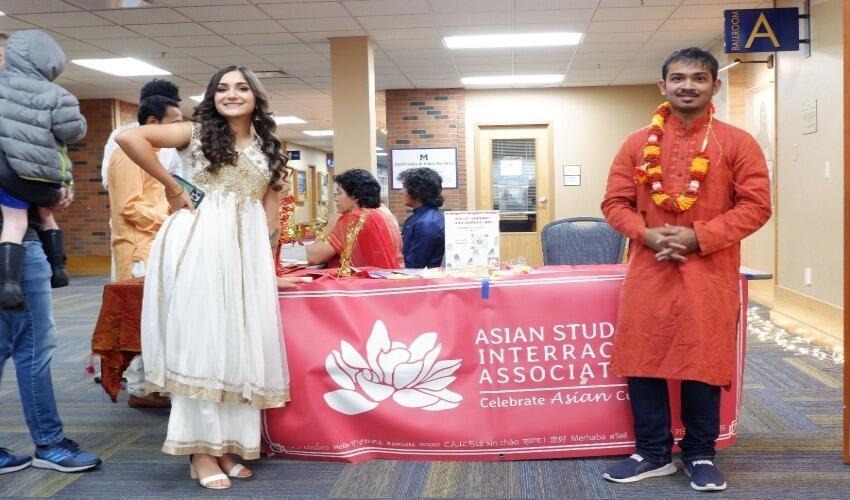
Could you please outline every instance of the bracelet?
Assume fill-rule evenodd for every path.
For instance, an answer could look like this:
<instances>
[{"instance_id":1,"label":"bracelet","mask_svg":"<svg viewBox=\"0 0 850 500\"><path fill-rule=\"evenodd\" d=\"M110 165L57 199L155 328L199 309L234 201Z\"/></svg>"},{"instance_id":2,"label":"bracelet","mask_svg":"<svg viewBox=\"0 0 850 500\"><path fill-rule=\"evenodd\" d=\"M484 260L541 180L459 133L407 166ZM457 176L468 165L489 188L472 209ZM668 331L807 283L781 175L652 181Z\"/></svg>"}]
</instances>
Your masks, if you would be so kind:
<instances>
[{"instance_id":1,"label":"bracelet","mask_svg":"<svg viewBox=\"0 0 850 500\"><path fill-rule=\"evenodd\" d=\"M173 198L181 196L185 191L185 190L181 185L181 187L180 191L172 195L167 193L167 190L166 193L165 192L167 198Z\"/></svg>"}]
</instances>

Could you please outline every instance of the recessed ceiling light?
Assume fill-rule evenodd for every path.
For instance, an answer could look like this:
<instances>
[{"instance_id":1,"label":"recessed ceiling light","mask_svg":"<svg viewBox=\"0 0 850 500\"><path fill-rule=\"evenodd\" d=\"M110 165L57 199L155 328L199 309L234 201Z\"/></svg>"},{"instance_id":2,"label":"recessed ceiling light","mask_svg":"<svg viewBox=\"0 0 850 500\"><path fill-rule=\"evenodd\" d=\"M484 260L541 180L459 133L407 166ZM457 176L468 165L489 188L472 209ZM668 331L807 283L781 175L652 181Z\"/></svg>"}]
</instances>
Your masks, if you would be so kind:
<instances>
[{"instance_id":1,"label":"recessed ceiling light","mask_svg":"<svg viewBox=\"0 0 850 500\"><path fill-rule=\"evenodd\" d=\"M165 75L170 75L171 73L165 70L161 69L139 60L132 58L113 58L109 59L77 59L70 61L78 65L99 71L119 76L142 76Z\"/></svg>"},{"instance_id":2,"label":"recessed ceiling light","mask_svg":"<svg viewBox=\"0 0 850 500\"><path fill-rule=\"evenodd\" d=\"M291 116L275 116L274 119L275 123L279 125L286 124L300 124L307 123L303 120L295 116L289 115Z\"/></svg>"},{"instance_id":3,"label":"recessed ceiling light","mask_svg":"<svg viewBox=\"0 0 850 500\"><path fill-rule=\"evenodd\" d=\"M1 11L0 12L0 16L5 16L5 13Z\"/></svg>"},{"instance_id":4,"label":"recessed ceiling light","mask_svg":"<svg viewBox=\"0 0 850 500\"><path fill-rule=\"evenodd\" d=\"M490 48L525 47L559 46L579 44L583 33L567 32L554 32L552 33L528 33L485 35L457 36L445 37L444 41L448 49Z\"/></svg>"},{"instance_id":5,"label":"recessed ceiling light","mask_svg":"<svg viewBox=\"0 0 850 500\"><path fill-rule=\"evenodd\" d=\"M200 103L203 99L204 95L202 94L198 95L196 95L190 96L190 99Z\"/></svg>"},{"instance_id":6,"label":"recessed ceiling light","mask_svg":"<svg viewBox=\"0 0 850 500\"><path fill-rule=\"evenodd\" d=\"M306 130L302 132L309 136L319 137L324 136L333 136L334 134L333 130Z\"/></svg>"},{"instance_id":7,"label":"recessed ceiling light","mask_svg":"<svg viewBox=\"0 0 850 500\"><path fill-rule=\"evenodd\" d=\"M560 83L563 79L565 75L549 74L541 74L537 75L511 75L495 76L467 77L461 78L461 82L465 85L499 85L522 84L539 84Z\"/></svg>"}]
</instances>

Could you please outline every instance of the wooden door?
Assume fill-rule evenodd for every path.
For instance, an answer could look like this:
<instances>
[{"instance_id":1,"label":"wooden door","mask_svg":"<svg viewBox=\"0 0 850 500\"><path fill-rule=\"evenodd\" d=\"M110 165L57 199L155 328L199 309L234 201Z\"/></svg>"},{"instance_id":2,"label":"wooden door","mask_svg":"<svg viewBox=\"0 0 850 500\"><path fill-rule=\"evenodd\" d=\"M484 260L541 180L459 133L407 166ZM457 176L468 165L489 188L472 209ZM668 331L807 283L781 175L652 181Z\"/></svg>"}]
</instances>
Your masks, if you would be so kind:
<instances>
[{"instance_id":1,"label":"wooden door","mask_svg":"<svg viewBox=\"0 0 850 500\"><path fill-rule=\"evenodd\" d=\"M500 258L505 264L522 256L529 265L538 265L543 263L540 231L552 218L554 208L552 200L550 129L548 125L508 126L481 126L476 129L476 161L477 191L476 210L498 210L500 214Z\"/></svg>"}]
</instances>

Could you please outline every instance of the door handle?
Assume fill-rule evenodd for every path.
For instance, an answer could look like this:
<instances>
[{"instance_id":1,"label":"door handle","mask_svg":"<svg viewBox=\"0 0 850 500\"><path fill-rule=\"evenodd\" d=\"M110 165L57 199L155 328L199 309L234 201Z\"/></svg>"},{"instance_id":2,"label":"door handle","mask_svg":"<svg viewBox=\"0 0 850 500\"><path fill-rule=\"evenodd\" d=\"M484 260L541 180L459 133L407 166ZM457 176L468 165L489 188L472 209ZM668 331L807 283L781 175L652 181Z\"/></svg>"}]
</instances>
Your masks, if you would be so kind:
<instances>
[{"instance_id":1,"label":"door handle","mask_svg":"<svg viewBox=\"0 0 850 500\"><path fill-rule=\"evenodd\" d=\"M548 198L545 196L543 196L539 198L539 204L542 205L546 205L548 202Z\"/></svg>"}]
</instances>

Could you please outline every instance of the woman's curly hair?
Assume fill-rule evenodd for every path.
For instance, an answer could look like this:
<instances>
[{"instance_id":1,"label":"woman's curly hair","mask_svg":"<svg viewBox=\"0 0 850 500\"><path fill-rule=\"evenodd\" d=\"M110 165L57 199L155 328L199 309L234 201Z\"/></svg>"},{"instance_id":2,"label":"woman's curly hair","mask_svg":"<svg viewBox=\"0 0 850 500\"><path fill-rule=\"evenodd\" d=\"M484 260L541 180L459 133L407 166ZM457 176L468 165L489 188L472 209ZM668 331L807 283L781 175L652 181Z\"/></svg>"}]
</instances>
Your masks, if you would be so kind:
<instances>
[{"instance_id":1,"label":"woman's curly hair","mask_svg":"<svg viewBox=\"0 0 850 500\"><path fill-rule=\"evenodd\" d=\"M334 176L334 180L345 192L350 198L354 199L357 204L360 208L378 208L380 205L380 194L381 188L379 183L371 173L362 169L352 169Z\"/></svg>"},{"instance_id":2,"label":"woman's curly hair","mask_svg":"<svg viewBox=\"0 0 850 500\"><path fill-rule=\"evenodd\" d=\"M410 197L421 202L425 205L431 206L436 208L441 207L444 203L444 198L441 193L442 191L442 178L435 170L425 167L421 167L403 171L398 177Z\"/></svg>"},{"instance_id":3,"label":"woman's curly hair","mask_svg":"<svg viewBox=\"0 0 850 500\"><path fill-rule=\"evenodd\" d=\"M205 91L203 99L194 111L193 119L201 124L201 150L210 164L206 171L215 172L223 165L234 165L238 157L235 147L235 137L225 118L220 115L215 106L215 95L220 81L224 75L233 71L238 71L242 73L255 98L255 107L252 114L251 121L254 130L261 140L261 150L267 156L271 175L269 185L275 190L280 190L290 171L286 166L288 159L282 151L280 140L274 135L276 124L269 110L269 98L261 84L252 71L245 67L236 65L223 68L213 75Z\"/></svg>"}]
</instances>

